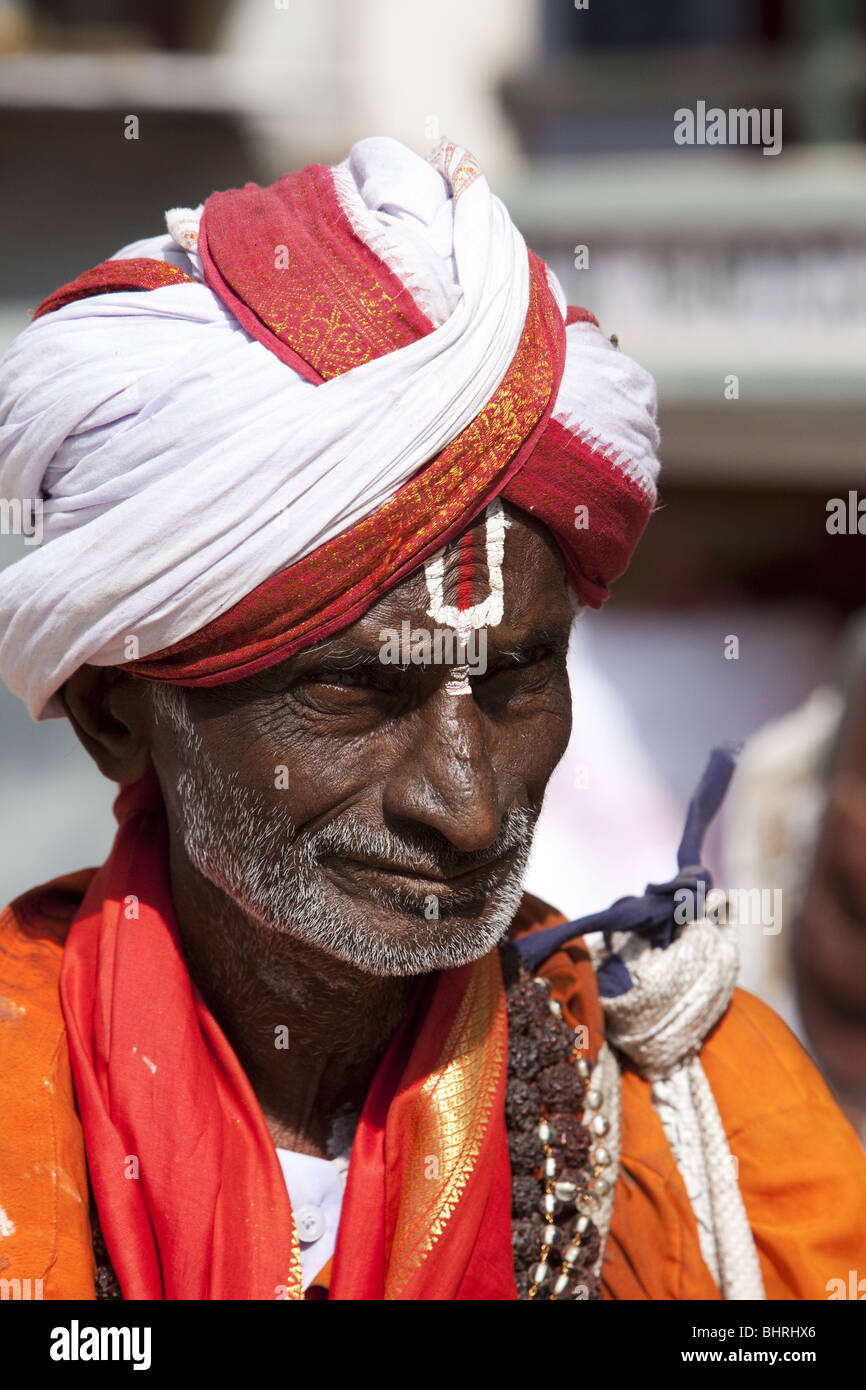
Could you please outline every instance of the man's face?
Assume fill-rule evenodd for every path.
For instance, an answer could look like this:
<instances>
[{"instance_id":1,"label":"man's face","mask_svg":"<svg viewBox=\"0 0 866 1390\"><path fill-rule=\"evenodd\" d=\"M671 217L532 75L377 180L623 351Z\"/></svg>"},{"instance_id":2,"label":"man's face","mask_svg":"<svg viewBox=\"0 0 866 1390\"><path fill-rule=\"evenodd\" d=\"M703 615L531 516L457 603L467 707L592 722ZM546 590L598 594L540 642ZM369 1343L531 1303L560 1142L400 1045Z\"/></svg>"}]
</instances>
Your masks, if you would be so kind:
<instances>
[{"instance_id":1,"label":"man's face","mask_svg":"<svg viewBox=\"0 0 866 1390\"><path fill-rule=\"evenodd\" d=\"M191 864L268 932L300 938L374 975L411 975L463 964L486 953L506 931L520 902L522 879L546 784L569 739L571 712L565 657L573 613L558 549L545 531L522 513L509 508L502 569L504 600L502 622L486 628L486 671L470 675L471 694L453 694L454 668L440 658L452 649L439 633L439 658L403 665L383 659L385 630L428 632L434 656L436 626L423 567L376 603L360 620L334 637L261 674L208 690L152 686L152 756L165 795L172 838ZM473 528L472 600L478 603L488 592L484 517ZM459 543L444 557L445 601L454 604L457 590Z\"/></svg>"}]
</instances>

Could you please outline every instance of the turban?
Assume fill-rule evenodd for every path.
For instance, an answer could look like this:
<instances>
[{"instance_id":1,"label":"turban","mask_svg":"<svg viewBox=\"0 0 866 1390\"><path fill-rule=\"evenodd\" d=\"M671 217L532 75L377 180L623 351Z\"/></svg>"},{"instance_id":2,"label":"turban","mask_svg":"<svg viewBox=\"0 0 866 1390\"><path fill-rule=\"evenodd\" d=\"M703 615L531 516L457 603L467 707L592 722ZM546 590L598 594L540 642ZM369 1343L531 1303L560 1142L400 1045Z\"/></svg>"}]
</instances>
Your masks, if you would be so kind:
<instances>
[{"instance_id":1,"label":"turban","mask_svg":"<svg viewBox=\"0 0 866 1390\"><path fill-rule=\"evenodd\" d=\"M0 359L0 497L42 505L43 543L0 575L0 674L38 720L64 713L56 691L81 664L118 665L147 679L206 686L236 680L274 664L354 622L383 594L457 536L498 496L534 515L554 536L579 601L598 608L629 559L656 499L657 437L653 378L604 337L591 313L568 307L557 277L530 251L468 152L446 141L427 161L390 138L362 139L335 168L313 164L272 184L214 193L198 208L169 210L166 234L131 244L49 297Z\"/></svg>"}]
</instances>

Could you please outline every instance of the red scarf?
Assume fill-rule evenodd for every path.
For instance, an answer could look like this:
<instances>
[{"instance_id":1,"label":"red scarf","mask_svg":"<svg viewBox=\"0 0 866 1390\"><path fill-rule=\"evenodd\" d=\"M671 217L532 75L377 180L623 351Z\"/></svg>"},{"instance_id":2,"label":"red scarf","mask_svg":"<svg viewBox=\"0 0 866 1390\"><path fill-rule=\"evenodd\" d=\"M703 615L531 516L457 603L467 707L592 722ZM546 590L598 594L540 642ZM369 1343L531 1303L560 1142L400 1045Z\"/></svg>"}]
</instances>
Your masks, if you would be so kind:
<instances>
[{"instance_id":1,"label":"red scarf","mask_svg":"<svg viewBox=\"0 0 866 1390\"><path fill-rule=\"evenodd\" d=\"M266 1299L303 1297L299 1250L287 1191L264 1116L239 1061L188 975L170 896L166 824L159 788L152 774L120 793L114 808L120 825L110 856L94 877L68 934L59 985L90 1176L109 1255L126 1299ZM496 951L473 964L429 977L385 1053L366 1100L354 1142L333 1267L331 1299L516 1299L511 1250L510 1175L504 1119L506 1028L504 990Z\"/></svg>"}]
</instances>

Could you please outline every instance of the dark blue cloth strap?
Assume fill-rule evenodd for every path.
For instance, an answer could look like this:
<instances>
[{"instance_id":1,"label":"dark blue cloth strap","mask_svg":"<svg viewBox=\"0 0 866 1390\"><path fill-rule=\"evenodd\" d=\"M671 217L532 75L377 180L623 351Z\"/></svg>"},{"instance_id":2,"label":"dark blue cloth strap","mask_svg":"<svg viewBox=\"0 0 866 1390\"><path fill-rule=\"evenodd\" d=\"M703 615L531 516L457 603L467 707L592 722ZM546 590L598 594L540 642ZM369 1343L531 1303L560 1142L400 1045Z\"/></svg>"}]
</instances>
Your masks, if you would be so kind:
<instances>
[{"instance_id":1,"label":"dark blue cloth strap","mask_svg":"<svg viewBox=\"0 0 866 1390\"><path fill-rule=\"evenodd\" d=\"M525 936L513 944L529 969L534 970L566 942L591 932L603 931L608 952L597 971L600 995L607 998L616 997L631 988L633 983L626 964L612 949L613 932L635 931L647 936L653 946L664 949L672 942L675 925L675 894L686 888L697 896L700 882L705 893L712 885L711 875L699 862L706 830L722 803L734 770L738 748L732 745L713 748L696 791L689 804L677 857L679 873L665 884L648 884L642 896L621 898L606 910Z\"/></svg>"}]
</instances>

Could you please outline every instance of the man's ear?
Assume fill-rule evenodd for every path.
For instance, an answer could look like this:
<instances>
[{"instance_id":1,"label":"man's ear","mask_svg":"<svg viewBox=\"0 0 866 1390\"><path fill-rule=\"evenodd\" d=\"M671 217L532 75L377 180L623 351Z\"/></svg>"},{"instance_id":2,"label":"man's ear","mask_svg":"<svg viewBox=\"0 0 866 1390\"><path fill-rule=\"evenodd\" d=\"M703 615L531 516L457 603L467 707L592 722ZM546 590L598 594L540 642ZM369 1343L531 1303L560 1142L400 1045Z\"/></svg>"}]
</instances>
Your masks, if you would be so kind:
<instances>
[{"instance_id":1,"label":"man's ear","mask_svg":"<svg viewBox=\"0 0 866 1390\"><path fill-rule=\"evenodd\" d=\"M124 784L134 782L144 775L150 759L148 724L145 705L145 683L135 680L116 668L84 665L68 678L60 693L71 724L78 738L106 778Z\"/></svg>"}]
</instances>

